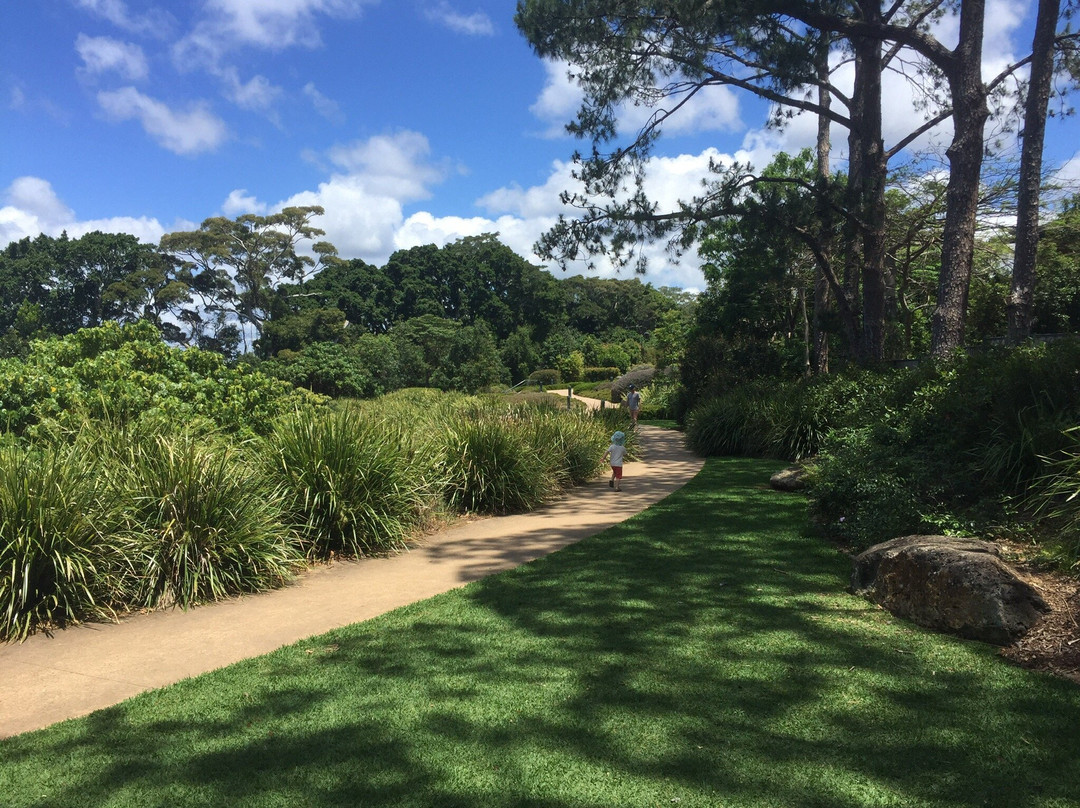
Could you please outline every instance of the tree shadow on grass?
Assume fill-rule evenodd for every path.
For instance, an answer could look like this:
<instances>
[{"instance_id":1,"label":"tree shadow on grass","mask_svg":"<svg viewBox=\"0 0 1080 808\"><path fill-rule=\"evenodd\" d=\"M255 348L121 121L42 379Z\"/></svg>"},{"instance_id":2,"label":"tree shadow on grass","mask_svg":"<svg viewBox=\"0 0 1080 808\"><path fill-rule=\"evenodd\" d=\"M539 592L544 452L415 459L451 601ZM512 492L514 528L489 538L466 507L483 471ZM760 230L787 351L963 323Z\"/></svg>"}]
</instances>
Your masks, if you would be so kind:
<instances>
[{"instance_id":1,"label":"tree shadow on grass","mask_svg":"<svg viewBox=\"0 0 1080 808\"><path fill-rule=\"evenodd\" d=\"M758 487L772 467L745 461L713 461L693 484L636 519L532 564L403 609L153 693L83 719L0 743L0 794L15 795L11 806L507 806L647 806L1080 805L1080 764L1070 741L1080 723L1080 688L1002 664L988 646L930 634L896 620L844 591L850 562L832 548L801 536L802 502Z\"/></svg>"}]
</instances>

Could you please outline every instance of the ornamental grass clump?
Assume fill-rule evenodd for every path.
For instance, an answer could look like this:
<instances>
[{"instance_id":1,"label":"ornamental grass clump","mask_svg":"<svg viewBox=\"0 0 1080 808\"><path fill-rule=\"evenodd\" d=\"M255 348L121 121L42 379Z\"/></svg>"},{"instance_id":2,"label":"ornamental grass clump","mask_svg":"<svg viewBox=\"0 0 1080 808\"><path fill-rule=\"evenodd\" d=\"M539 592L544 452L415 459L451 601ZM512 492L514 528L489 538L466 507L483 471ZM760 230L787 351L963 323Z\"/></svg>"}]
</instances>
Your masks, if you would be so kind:
<instances>
[{"instance_id":1,"label":"ornamental grass clump","mask_svg":"<svg viewBox=\"0 0 1080 808\"><path fill-rule=\"evenodd\" d=\"M1050 536L1043 543L1045 555L1062 566L1074 571L1080 571L1080 427L1074 427L1064 431L1064 436L1072 445L1046 460L1046 471L1036 482L1028 499L1034 514L1044 521L1044 532Z\"/></svg>"},{"instance_id":2,"label":"ornamental grass clump","mask_svg":"<svg viewBox=\"0 0 1080 808\"><path fill-rule=\"evenodd\" d=\"M322 559L337 555L358 557L400 549L433 508L436 497L430 471L424 467L426 452L418 451L400 426L359 409L350 407L333 412L298 411L280 419L261 447L267 478L283 498L290 520L301 537L307 556Z\"/></svg>"},{"instance_id":3,"label":"ornamental grass clump","mask_svg":"<svg viewBox=\"0 0 1080 808\"><path fill-rule=\"evenodd\" d=\"M108 528L112 521L110 499L92 462L76 449L62 445L28 449L12 444L0 445L0 640L22 639L39 628L63 625L90 617L111 614L111 592L119 575L118 561L122 556L113 545Z\"/></svg>"},{"instance_id":4,"label":"ornamental grass clump","mask_svg":"<svg viewBox=\"0 0 1080 808\"><path fill-rule=\"evenodd\" d=\"M530 442L540 450L549 469L561 487L567 488L587 482L598 474L603 464L602 456L609 440L607 431L601 423L581 412L550 412L538 412L531 420L533 434Z\"/></svg>"},{"instance_id":5,"label":"ornamental grass clump","mask_svg":"<svg viewBox=\"0 0 1080 808\"><path fill-rule=\"evenodd\" d=\"M126 599L133 605L149 608L177 605L181 607L281 586L298 569L302 557L284 518L280 498L268 492L253 467L243 460L236 447L182 433L137 439L115 457L123 464L111 479L124 504L128 556L132 564L132 574L124 587Z\"/></svg>"},{"instance_id":6,"label":"ornamental grass clump","mask_svg":"<svg viewBox=\"0 0 1080 808\"><path fill-rule=\"evenodd\" d=\"M444 433L445 495L448 504L457 511L501 514L526 512L542 504L560 488L548 460L533 441L534 431L528 420L489 412L448 424Z\"/></svg>"},{"instance_id":7,"label":"ornamental grass clump","mask_svg":"<svg viewBox=\"0 0 1080 808\"><path fill-rule=\"evenodd\" d=\"M759 385L747 384L734 389L726 394L706 402L693 410L688 416L686 430L686 445L698 455L705 456L719 455L760 457L768 454L773 441L767 411L768 397Z\"/></svg>"}]
</instances>

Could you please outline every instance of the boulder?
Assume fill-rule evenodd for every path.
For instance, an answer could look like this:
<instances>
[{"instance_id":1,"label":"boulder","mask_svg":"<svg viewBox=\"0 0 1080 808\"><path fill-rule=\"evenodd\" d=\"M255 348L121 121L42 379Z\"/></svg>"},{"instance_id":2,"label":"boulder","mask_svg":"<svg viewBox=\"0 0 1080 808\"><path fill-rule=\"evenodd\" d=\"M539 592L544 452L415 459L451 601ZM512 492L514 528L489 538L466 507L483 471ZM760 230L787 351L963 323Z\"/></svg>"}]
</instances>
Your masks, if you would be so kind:
<instances>
[{"instance_id":1,"label":"boulder","mask_svg":"<svg viewBox=\"0 0 1080 808\"><path fill-rule=\"evenodd\" d=\"M867 596L892 613L929 628L998 645L1007 645L1026 633L1049 607L1035 589L1016 575L1000 558L1000 550L995 544L970 538L935 536L906 536L871 547L856 557L851 586L853 592Z\"/></svg>"},{"instance_id":2,"label":"boulder","mask_svg":"<svg viewBox=\"0 0 1080 808\"><path fill-rule=\"evenodd\" d=\"M798 466L794 466L785 469L774 474L770 479L770 486L776 490L790 492L801 490L806 487L805 476L806 472L805 468Z\"/></svg>"}]
</instances>

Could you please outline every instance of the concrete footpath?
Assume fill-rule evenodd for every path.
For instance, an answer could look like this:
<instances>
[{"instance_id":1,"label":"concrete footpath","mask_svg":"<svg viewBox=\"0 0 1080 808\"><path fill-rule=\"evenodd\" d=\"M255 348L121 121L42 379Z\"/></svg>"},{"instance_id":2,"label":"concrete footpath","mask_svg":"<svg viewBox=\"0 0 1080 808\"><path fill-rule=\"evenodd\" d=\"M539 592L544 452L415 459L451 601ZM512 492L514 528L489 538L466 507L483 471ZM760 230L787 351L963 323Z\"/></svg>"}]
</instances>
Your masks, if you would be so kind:
<instances>
[{"instance_id":1,"label":"concrete footpath","mask_svg":"<svg viewBox=\"0 0 1080 808\"><path fill-rule=\"evenodd\" d=\"M181 611L177 609L129 616L116 623L91 623L56 632L53 637L34 635L22 644L0 644L0 738L21 733L110 706L134 695L273 650L306 637L358 622L538 558L629 518L683 486L701 469L702 461L682 448L682 434L642 425L640 432L643 460L627 464L621 493L609 489L605 478L574 489L563 498L532 513L467 521L421 539L408 551L391 557L339 563L307 571L286 588Z\"/></svg>"}]
</instances>

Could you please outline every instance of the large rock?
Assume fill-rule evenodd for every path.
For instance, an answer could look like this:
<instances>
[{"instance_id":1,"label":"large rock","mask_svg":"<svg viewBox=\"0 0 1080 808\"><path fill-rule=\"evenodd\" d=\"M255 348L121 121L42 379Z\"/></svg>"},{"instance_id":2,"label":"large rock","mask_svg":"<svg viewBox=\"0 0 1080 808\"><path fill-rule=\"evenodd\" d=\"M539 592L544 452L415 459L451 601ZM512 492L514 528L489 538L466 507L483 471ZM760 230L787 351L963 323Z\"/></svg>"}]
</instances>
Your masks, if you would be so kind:
<instances>
[{"instance_id":1,"label":"large rock","mask_svg":"<svg viewBox=\"0 0 1080 808\"><path fill-rule=\"evenodd\" d=\"M1001 561L998 545L974 539L937 536L906 536L874 546L856 557L851 586L853 591L867 596L891 612L926 627L1000 645L1007 645L1025 633L1049 608L1041 596Z\"/></svg>"},{"instance_id":2,"label":"large rock","mask_svg":"<svg viewBox=\"0 0 1080 808\"><path fill-rule=\"evenodd\" d=\"M770 484L773 489L781 491L790 492L798 491L804 489L806 486L805 476L806 472L805 468L798 466L793 466L773 474L770 479Z\"/></svg>"}]
</instances>

